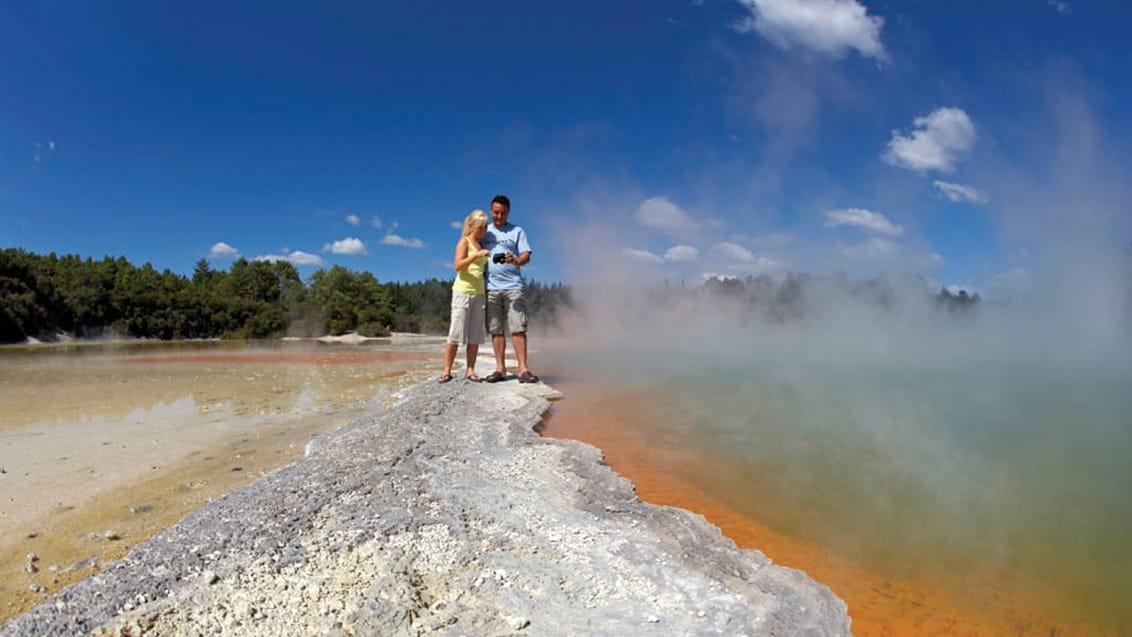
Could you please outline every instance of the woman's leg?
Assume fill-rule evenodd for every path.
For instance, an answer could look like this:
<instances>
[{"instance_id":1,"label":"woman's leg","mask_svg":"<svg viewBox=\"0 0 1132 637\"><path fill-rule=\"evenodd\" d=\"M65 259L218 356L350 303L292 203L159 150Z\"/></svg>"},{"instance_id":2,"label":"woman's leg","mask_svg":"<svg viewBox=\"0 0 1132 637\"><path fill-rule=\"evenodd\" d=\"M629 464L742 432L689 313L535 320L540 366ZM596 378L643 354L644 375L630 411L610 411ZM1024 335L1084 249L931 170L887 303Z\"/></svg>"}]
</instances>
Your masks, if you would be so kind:
<instances>
[{"instance_id":1,"label":"woman's leg","mask_svg":"<svg viewBox=\"0 0 1132 637\"><path fill-rule=\"evenodd\" d=\"M451 372L458 350L458 344L454 343L446 343L444 365L444 372L439 380L442 382L447 382L445 379L451 380Z\"/></svg>"},{"instance_id":2,"label":"woman's leg","mask_svg":"<svg viewBox=\"0 0 1132 637\"><path fill-rule=\"evenodd\" d=\"M478 377L475 373L475 366L478 354L479 344L473 343L466 344L466 360L467 364L466 375L469 379L473 379L478 380Z\"/></svg>"}]
</instances>

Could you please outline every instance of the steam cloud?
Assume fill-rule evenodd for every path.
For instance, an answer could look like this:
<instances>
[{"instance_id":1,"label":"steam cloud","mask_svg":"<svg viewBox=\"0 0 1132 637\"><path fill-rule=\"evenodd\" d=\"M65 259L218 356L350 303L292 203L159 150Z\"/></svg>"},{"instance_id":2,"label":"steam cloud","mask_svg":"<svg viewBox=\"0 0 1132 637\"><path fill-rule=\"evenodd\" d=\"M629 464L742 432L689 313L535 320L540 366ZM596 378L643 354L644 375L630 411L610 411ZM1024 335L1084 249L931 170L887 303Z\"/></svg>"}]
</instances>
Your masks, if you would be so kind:
<instances>
[{"instance_id":1,"label":"steam cloud","mask_svg":"<svg viewBox=\"0 0 1132 637\"><path fill-rule=\"evenodd\" d=\"M742 485L752 498L808 498L836 483L838 498L801 525L843 524L830 532L845 535L853 528L860 543L888 541L872 551L899 551L898 543L936 547L1006 564L1052 570L1069 589L1090 590L1098 576L1113 590L1127 590L1132 554L1126 543L1105 542L1132 533L1132 512L1120 487L1132 477L1122 452L1132 441L1127 425L1132 409L1126 390L1132 380L1132 194L1120 168L1128 162L1104 144L1105 135L1083 98L1061 92L1041 129L1053 132L1020 152L1049 161L1035 170L984 158L977 162L980 190L938 180L933 187L989 216L1011 268L988 274L978 287L981 302L957 311L936 299L942 283L931 280L931 267L944 259L927 245L918 259L895 260L919 230L904 216L898 225L882 214L862 209L836 209L824 219L833 229L872 234L855 245L796 236L765 254L752 248L771 245L748 236L722 240L672 200L649 199L644 206L598 206L604 215L564 237L588 248L574 273L576 311L561 321L573 351L561 374L578 373L607 394L628 386L651 388L664 403L665 418L647 423L659 440L672 439L730 463L752 462L766 479ZM973 129L962 112L937 113L917 121L918 131L894 138L891 161L917 171L948 170L973 141ZM760 275L728 268L774 258L794 264ZM862 259L884 257L899 266L871 272L843 273ZM641 233L654 230L678 245L649 251ZM1014 540L1023 535L1045 551L1025 553ZM624 236L639 246L628 255L610 238ZM687 272L721 272L705 283ZM1115 597L1098 602L1117 610L1123 602Z\"/></svg>"}]
</instances>

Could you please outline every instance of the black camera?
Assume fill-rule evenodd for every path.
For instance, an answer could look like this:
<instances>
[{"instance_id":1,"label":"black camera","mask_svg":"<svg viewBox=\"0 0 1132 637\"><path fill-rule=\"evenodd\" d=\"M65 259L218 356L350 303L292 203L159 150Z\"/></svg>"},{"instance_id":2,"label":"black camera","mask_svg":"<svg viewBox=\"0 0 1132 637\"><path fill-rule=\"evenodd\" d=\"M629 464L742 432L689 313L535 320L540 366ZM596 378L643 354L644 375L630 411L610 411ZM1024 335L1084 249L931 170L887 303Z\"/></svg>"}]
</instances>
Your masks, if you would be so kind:
<instances>
[{"instance_id":1,"label":"black camera","mask_svg":"<svg viewBox=\"0 0 1132 637\"><path fill-rule=\"evenodd\" d=\"M501 253L496 253L492 255L492 262L496 264L500 264L505 263L506 257L506 253L500 252Z\"/></svg>"}]
</instances>

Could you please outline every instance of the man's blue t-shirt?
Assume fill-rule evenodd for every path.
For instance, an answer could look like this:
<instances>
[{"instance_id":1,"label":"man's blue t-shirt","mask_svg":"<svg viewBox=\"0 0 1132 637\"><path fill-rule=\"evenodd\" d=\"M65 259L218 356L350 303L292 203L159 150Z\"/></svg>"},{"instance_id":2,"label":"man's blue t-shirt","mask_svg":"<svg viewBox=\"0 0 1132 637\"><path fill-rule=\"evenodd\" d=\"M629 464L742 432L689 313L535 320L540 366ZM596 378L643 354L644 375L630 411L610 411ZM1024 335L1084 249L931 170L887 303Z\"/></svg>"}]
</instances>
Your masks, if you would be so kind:
<instances>
[{"instance_id":1,"label":"man's blue t-shirt","mask_svg":"<svg viewBox=\"0 0 1132 637\"><path fill-rule=\"evenodd\" d=\"M489 250L492 254L509 252L517 257L523 253L531 251L525 233L522 228L508 222L502 229L490 223L481 243L483 248ZM520 267L512 264L502 263L495 263L493 258L489 257L486 273L486 289L491 290L507 290L522 289L524 282Z\"/></svg>"}]
</instances>

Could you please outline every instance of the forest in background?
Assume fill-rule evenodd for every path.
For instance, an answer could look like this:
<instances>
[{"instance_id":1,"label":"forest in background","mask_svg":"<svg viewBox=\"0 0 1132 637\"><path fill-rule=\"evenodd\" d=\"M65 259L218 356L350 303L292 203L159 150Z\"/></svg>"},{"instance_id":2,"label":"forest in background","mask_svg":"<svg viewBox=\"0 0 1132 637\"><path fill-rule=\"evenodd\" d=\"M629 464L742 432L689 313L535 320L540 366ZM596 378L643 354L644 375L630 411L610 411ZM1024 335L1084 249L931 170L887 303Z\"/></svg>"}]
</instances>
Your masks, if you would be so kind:
<instances>
[{"instance_id":1,"label":"forest in background","mask_svg":"<svg viewBox=\"0 0 1132 637\"><path fill-rule=\"evenodd\" d=\"M75 255L37 255L17 248L0 249L0 343L23 342L27 337L54 341L60 333L76 338L241 339L334 335L356 332L364 336L385 336L393 332L446 333L450 314L451 280L431 279L414 283L380 282L373 274L337 266L317 270L304 281L291 262L235 260L227 271L215 269L203 258L196 265L190 279L167 269L159 272L149 263L137 267L123 257L96 260ZM558 312L571 304L568 286L528 281L526 291L532 322L549 327L556 323Z\"/></svg>"},{"instance_id":2,"label":"forest in background","mask_svg":"<svg viewBox=\"0 0 1132 637\"><path fill-rule=\"evenodd\" d=\"M352 271L340 266L317 270L304 281L291 262L235 260L228 270L215 270L205 258L197 263L191 278L155 269L149 263L136 267L122 257L97 260L71 255L38 255L19 249L0 249L0 343L22 342L28 338L56 340L61 333L73 338L254 339L287 336L312 337L356 332L364 336L386 336L393 332L446 334L450 315L451 280L431 279L415 283L381 282L371 273ZM712 278L694 286L661 284L648 289L645 302L658 310L692 295L736 301L747 318L782 323L805 321L825 315L831 299L851 299L882 310L898 311L898 298L923 298L951 316L969 316L981 302L978 294L942 289L932 296L923 277L905 277L894 281L883 275L858 282L842 274L818 275L790 272L779 280L765 275L742 278ZM533 325L553 331L566 311L576 309L572 296L580 291L561 283L547 285L528 280L525 290Z\"/></svg>"}]
</instances>

